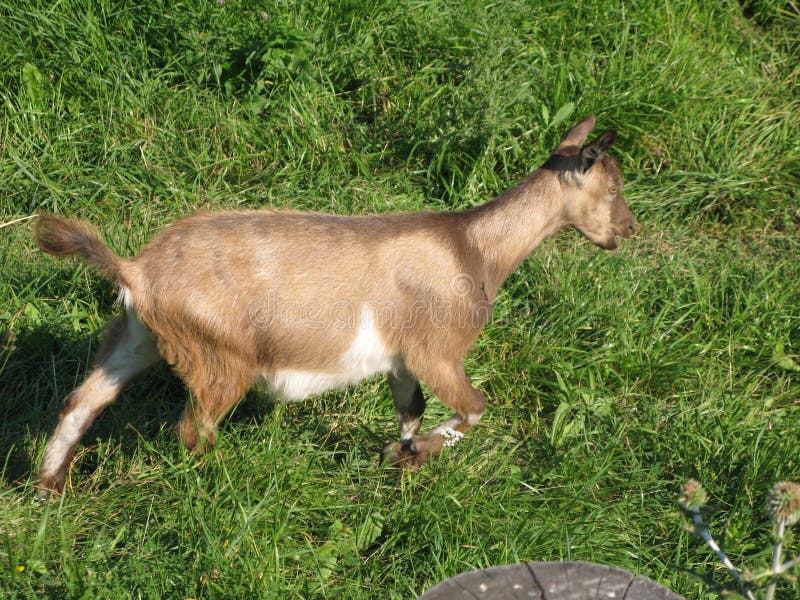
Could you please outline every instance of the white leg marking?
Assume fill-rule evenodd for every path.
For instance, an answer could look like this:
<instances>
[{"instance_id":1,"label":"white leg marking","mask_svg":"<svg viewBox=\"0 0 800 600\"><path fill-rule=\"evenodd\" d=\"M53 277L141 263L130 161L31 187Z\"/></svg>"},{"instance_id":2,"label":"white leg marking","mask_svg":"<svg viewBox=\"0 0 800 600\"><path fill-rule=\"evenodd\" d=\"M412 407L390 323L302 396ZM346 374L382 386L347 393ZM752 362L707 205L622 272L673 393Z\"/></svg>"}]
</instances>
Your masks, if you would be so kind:
<instances>
[{"instance_id":1,"label":"white leg marking","mask_svg":"<svg viewBox=\"0 0 800 600\"><path fill-rule=\"evenodd\" d=\"M453 446L463 437L463 433L453 429L465 422L458 414L454 414L452 417L432 430L432 432L443 436L445 439L444 446ZM472 413L467 415L466 423L470 426L473 426L479 422L482 414Z\"/></svg>"},{"instance_id":2,"label":"white leg marking","mask_svg":"<svg viewBox=\"0 0 800 600\"><path fill-rule=\"evenodd\" d=\"M102 409L115 400L121 389L133 376L156 362L159 357L155 342L151 334L138 319L133 309L129 308L127 312L127 327L110 355L106 357L102 364L94 369L80 386L74 391L69 399L69 403L47 445L41 472L46 475L54 475L64 468L70 452Z\"/></svg>"},{"instance_id":3,"label":"white leg marking","mask_svg":"<svg viewBox=\"0 0 800 600\"><path fill-rule=\"evenodd\" d=\"M104 405L113 400L121 386L114 378L110 378L100 367L92 372L69 400L70 405L62 416L48 443L42 467L42 473L53 474L63 468L71 450L75 446Z\"/></svg>"},{"instance_id":4,"label":"white leg marking","mask_svg":"<svg viewBox=\"0 0 800 600\"><path fill-rule=\"evenodd\" d=\"M477 424L480 420L482 416L482 413L471 413L467 415L467 421L468 425L473 426Z\"/></svg>"},{"instance_id":5,"label":"white leg marking","mask_svg":"<svg viewBox=\"0 0 800 600\"><path fill-rule=\"evenodd\" d=\"M108 372L109 376L115 378L122 386L126 383L135 375L159 361L160 356L154 339L151 333L141 322L133 309L126 309L127 325L124 339L121 339L110 355L104 361L102 367Z\"/></svg>"},{"instance_id":6,"label":"white leg marking","mask_svg":"<svg viewBox=\"0 0 800 600\"><path fill-rule=\"evenodd\" d=\"M416 435L419 430L421 422L421 418L415 418L409 421L403 421L398 414L398 418L400 421L401 432L400 435L400 439L405 440L409 439Z\"/></svg>"},{"instance_id":7,"label":"white leg marking","mask_svg":"<svg viewBox=\"0 0 800 600\"><path fill-rule=\"evenodd\" d=\"M452 430L463 423L463 421L459 415L455 414L451 418L444 422L439 425L432 430L432 433L436 433L442 435L444 430Z\"/></svg>"},{"instance_id":8,"label":"white leg marking","mask_svg":"<svg viewBox=\"0 0 800 600\"><path fill-rule=\"evenodd\" d=\"M52 435L48 443L46 450L45 457L42 464L41 471L47 474L54 474L62 467L67 455L80 438L84 430L82 422L86 419L74 414L78 412L77 410L64 417L61 421Z\"/></svg>"}]
</instances>

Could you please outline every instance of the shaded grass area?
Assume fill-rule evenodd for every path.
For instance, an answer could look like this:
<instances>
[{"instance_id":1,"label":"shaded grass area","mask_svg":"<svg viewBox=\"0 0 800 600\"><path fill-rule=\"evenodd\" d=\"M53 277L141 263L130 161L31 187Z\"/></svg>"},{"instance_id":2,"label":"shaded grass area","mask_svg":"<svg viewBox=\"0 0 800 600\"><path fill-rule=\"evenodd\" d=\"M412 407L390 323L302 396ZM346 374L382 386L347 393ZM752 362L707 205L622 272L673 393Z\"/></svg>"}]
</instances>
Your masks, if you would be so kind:
<instances>
[{"instance_id":1,"label":"shaded grass area","mask_svg":"<svg viewBox=\"0 0 800 600\"><path fill-rule=\"evenodd\" d=\"M799 477L800 263L798 52L800 21L792 3L670 1L653 9L606 2L568 3L373 3L121 2L0 3L0 127L0 219L4 224L45 209L79 215L100 224L114 250L130 256L170 220L199 208L277 206L345 213L464 208L485 201L540 164L566 127L587 113L597 113L600 127L621 130L613 151L626 177L626 196L640 224L637 236L616 253L602 253L570 231L547 242L505 283L490 323L468 361L468 372L491 399L485 419L455 450L416 474L396 475L376 467L377 452L397 432L389 392L380 380L285 407L252 393L222 425L218 452L190 461L171 435L186 392L165 366L134 384L99 418L80 446L63 500L34 505L31 478L63 398L84 376L113 307L114 290L82 266L50 260L33 247L28 220L0 228L0 506L0 589L18 597L164 597L411 598L460 571L517 561L575 559L611 563L657 579L690 598L710 595L678 566L709 573L716 567L704 549L683 530L674 500L684 479L698 477L718 502L712 524L737 564L765 561L769 526L762 500L774 480ZM428 424L447 415L431 401ZM797 597L797 586L780 585L780 597Z\"/></svg>"}]
</instances>

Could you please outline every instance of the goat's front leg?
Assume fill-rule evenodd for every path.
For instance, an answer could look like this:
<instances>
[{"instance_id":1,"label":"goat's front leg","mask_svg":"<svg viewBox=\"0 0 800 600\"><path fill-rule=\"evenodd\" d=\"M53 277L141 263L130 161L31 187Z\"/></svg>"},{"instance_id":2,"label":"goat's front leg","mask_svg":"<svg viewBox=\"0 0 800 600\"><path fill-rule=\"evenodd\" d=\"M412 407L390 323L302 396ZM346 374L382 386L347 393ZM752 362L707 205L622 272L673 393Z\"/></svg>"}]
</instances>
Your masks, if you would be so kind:
<instances>
[{"instance_id":1,"label":"goat's front leg","mask_svg":"<svg viewBox=\"0 0 800 600\"><path fill-rule=\"evenodd\" d=\"M395 404L397 417L400 427L400 434L401 440L409 439L418 434L422 423L423 414L426 407L426 402L418 379L405 368L401 367L389 374L387 378Z\"/></svg>"},{"instance_id":2,"label":"goat's front leg","mask_svg":"<svg viewBox=\"0 0 800 600\"><path fill-rule=\"evenodd\" d=\"M383 461L387 464L396 464L406 467L418 467L441 453L443 447L454 445L463 435L468 430L480 420L485 408L485 398L483 393L473 387L463 368L461 363L425 368L421 378L437 398L456 412L453 416L426 434L418 435L416 431L411 437L388 445L383 452Z\"/></svg>"}]
</instances>

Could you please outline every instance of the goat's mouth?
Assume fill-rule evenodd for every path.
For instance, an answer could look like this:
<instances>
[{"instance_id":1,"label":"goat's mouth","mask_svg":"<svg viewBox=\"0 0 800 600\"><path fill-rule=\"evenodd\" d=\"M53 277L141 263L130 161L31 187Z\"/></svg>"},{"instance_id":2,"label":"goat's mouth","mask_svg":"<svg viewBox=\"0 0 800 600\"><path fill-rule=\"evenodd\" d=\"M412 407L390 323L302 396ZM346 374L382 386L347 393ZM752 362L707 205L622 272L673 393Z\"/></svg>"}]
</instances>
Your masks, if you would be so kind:
<instances>
[{"instance_id":1,"label":"goat's mouth","mask_svg":"<svg viewBox=\"0 0 800 600\"><path fill-rule=\"evenodd\" d=\"M618 230L615 229L614 234L618 236L622 237L626 239L630 239L634 232L634 226L632 225L627 227L623 227Z\"/></svg>"},{"instance_id":2,"label":"goat's mouth","mask_svg":"<svg viewBox=\"0 0 800 600\"><path fill-rule=\"evenodd\" d=\"M619 237L626 239L628 239L633 235L632 227L622 227L620 228L614 227L609 233L606 239L601 242L595 242L597 245L607 250L613 250L619 248Z\"/></svg>"},{"instance_id":3,"label":"goat's mouth","mask_svg":"<svg viewBox=\"0 0 800 600\"><path fill-rule=\"evenodd\" d=\"M606 250L613 250L618 247L617 234L615 230L609 230L604 233L588 230L581 227L575 227L583 236L597 246Z\"/></svg>"},{"instance_id":4,"label":"goat's mouth","mask_svg":"<svg viewBox=\"0 0 800 600\"><path fill-rule=\"evenodd\" d=\"M598 246L606 250L613 250L618 249L619 243L615 234L612 232L606 240L599 242L595 242Z\"/></svg>"}]
</instances>

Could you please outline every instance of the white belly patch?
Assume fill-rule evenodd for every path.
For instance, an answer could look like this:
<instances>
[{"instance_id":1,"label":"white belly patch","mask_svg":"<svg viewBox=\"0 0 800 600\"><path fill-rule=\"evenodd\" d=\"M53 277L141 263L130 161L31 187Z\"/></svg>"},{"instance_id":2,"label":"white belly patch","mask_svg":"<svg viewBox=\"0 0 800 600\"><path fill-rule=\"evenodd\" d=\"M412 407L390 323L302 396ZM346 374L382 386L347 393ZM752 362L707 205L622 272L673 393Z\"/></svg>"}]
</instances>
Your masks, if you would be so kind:
<instances>
[{"instance_id":1,"label":"white belly patch","mask_svg":"<svg viewBox=\"0 0 800 600\"><path fill-rule=\"evenodd\" d=\"M397 356L389 353L382 341L374 324L372 314L368 306L363 306L361 313L361 322L356 336L351 345L341 357L337 370L323 372L310 369L280 369L274 372L263 374L263 380L268 390L283 400L296 401L329 390L343 387L357 383L366 378L379 373L386 373L396 367Z\"/></svg>"}]
</instances>

